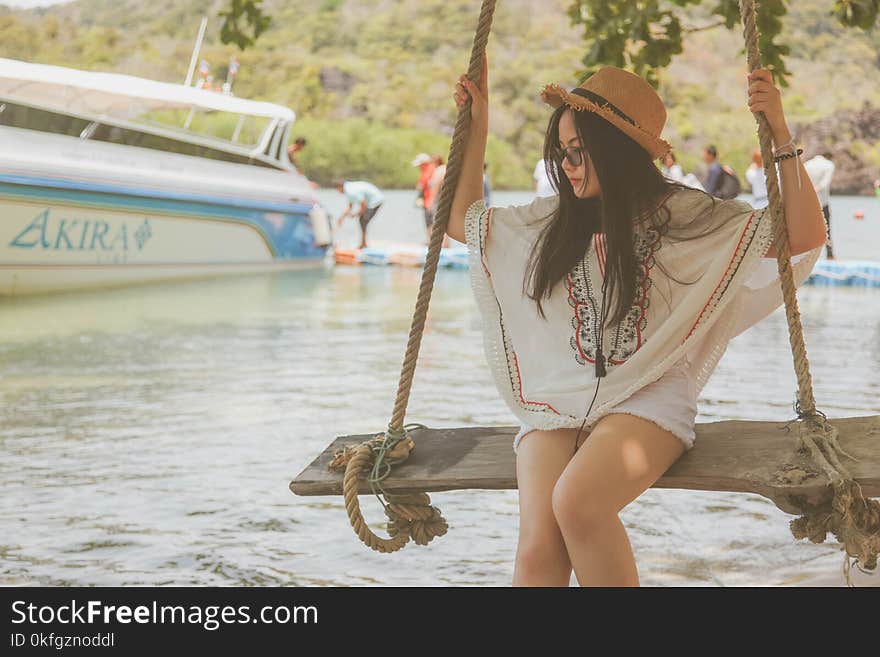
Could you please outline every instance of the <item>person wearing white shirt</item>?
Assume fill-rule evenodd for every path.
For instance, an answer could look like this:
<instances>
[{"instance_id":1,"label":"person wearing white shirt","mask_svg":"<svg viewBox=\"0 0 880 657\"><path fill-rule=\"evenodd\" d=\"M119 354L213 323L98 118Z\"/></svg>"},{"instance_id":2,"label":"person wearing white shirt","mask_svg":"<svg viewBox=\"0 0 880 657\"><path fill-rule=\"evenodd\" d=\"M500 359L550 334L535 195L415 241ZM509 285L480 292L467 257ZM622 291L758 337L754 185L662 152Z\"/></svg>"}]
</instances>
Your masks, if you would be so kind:
<instances>
[{"instance_id":1,"label":"person wearing white shirt","mask_svg":"<svg viewBox=\"0 0 880 657\"><path fill-rule=\"evenodd\" d=\"M533 176L535 183L535 193L537 197L547 197L556 196L557 192L554 187L548 175L545 160L541 159L537 164L534 171Z\"/></svg>"},{"instance_id":2,"label":"person wearing white shirt","mask_svg":"<svg viewBox=\"0 0 880 657\"><path fill-rule=\"evenodd\" d=\"M754 149L752 156L752 161L745 173L746 178L751 188L753 198L751 205L757 209L766 208L768 205L768 196L763 161L760 150Z\"/></svg>"},{"instance_id":3,"label":"person wearing white shirt","mask_svg":"<svg viewBox=\"0 0 880 657\"><path fill-rule=\"evenodd\" d=\"M361 241L359 249L367 248L366 235L368 223L374 218L384 201L384 195L376 186L366 181L354 181L336 180L333 184L337 191L345 195L348 202L347 208L337 221L337 226L341 226L345 218L349 216L358 216L361 232Z\"/></svg>"},{"instance_id":4,"label":"person wearing white shirt","mask_svg":"<svg viewBox=\"0 0 880 657\"><path fill-rule=\"evenodd\" d=\"M675 155L671 151L664 157L661 169L662 174L668 179L681 184L701 191L705 191L702 184L696 176L692 173L684 174L683 169L677 162Z\"/></svg>"},{"instance_id":5,"label":"person wearing white shirt","mask_svg":"<svg viewBox=\"0 0 880 657\"><path fill-rule=\"evenodd\" d=\"M833 248L831 236L830 203L831 183L836 168L832 161L833 155L829 150L819 154L804 163L804 167L812 182L818 196L826 222L827 235L826 250L826 255L829 260L834 260Z\"/></svg>"},{"instance_id":6,"label":"person wearing white shirt","mask_svg":"<svg viewBox=\"0 0 880 657\"><path fill-rule=\"evenodd\" d=\"M685 177L681 165L677 164L676 158L672 151L669 151L665 156L663 160L663 165L661 170L665 178L677 182L682 183Z\"/></svg>"}]
</instances>

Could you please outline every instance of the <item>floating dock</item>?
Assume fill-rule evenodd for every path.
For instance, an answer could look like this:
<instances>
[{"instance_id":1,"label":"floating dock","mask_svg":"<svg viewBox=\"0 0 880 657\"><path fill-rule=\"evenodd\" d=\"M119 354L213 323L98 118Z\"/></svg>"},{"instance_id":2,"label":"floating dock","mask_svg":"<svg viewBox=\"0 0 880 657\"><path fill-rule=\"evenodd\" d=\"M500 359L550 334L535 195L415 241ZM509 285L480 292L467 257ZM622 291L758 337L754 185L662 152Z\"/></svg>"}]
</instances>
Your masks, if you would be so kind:
<instances>
[{"instance_id":1,"label":"floating dock","mask_svg":"<svg viewBox=\"0 0 880 657\"><path fill-rule=\"evenodd\" d=\"M814 267L811 276L805 284L818 286L880 287L880 262L864 260L820 260Z\"/></svg>"},{"instance_id":2,"label":"floating dock","mask_svg":"<svg viewBox=\"0 0 880 657\"><path fill-rule=\"evenodd\" d=\"M402 266L411 267L423 267L427 256L427 245L383 242L377 242L364 249L349 249L337 247L335 251L335 263L342 265ZM468 255L466 245L456 245L441 249L439 268L468 269Z\"/></svg>"},{"instance_id":3,"label":"floating dock","mask_svg":"<svg viewBox=\"0 0 880 657\"><path fill-rule=\"evenodd\" d=\"M365 249L335 248L335 262L340 265L358 265L423 267L427 253L427 246L416 244L377 242ZM815 266L811 275L805 284L819 286L880 287L880 261L860 260L820 260ZM468 269L468 255L466 245L457 245L441 249L439 268Z\"/></svg>"}]
</instances>

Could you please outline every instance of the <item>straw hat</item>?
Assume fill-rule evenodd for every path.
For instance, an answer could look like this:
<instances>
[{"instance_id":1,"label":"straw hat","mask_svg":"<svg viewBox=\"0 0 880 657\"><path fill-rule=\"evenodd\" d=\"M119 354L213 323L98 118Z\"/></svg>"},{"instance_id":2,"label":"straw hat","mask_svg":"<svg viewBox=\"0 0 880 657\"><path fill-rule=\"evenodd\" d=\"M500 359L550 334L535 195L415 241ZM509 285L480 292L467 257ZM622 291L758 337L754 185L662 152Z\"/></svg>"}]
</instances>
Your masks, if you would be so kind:
<instances>
[{"instance_id":1,"label":"straw hat","mask_svg":"<svg viewBox=\"0 0 880 657\"><path fill-rule=\"evenodd\" d=\"M666 111L662 100L649 83L639 76L616 67L603 67L570 92L555 84L546 85L540 94L543 101L555 108L565 105L575 110L594 112L624 133L640 145L655 159L662 158L672 147L660 137L666 118Z\"/></svg>"},{"instance_id":2,"label":"straw hat","mask_svg":"<svg viewBox=\"0 0 880 657\"><path fill-rule=\"evenodd\" d=\"M427 163L431 162L432 160L431 156L426 153L419 153L412 162L412 166L416 167L421 165Z\"/></svg>"}]
</instances>

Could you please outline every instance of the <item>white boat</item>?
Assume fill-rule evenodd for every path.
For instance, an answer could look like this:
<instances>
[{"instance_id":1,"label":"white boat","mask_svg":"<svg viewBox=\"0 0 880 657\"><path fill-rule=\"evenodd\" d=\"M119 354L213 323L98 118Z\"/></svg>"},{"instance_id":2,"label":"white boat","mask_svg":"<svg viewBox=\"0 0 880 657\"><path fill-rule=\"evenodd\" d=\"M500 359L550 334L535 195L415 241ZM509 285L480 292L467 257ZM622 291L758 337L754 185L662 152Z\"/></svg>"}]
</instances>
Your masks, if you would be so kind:
<instances>
[{"instance_id":1,"label":"white boat","mask_svg":"<svg viewBox=\"0 0 880 657\"><path fill-rule=\"evenodd\" d=\"M123 75L82 71L0 58L0 296L19 295L161 280L321 266L332 240L328 216L318 203L310 183L289 162L286 149L295 115L289 108L185 86Z\"/></svg>"}]
</instances>

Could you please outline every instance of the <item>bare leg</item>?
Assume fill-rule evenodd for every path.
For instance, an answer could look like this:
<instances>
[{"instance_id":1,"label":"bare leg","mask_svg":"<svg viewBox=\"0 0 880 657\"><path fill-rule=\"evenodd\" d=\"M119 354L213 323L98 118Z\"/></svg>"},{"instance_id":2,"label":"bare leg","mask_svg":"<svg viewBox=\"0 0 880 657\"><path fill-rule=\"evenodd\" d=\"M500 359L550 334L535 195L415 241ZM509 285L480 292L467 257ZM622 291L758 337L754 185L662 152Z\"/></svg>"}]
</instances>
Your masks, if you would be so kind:
<instances>
[{"instance_id":1,"label":"bare leg","mask_svg":"<svg viewBox=\"0 0 880 657\"><path fill-rule=\"evenodd\" d=\"M552 511L551 500L554 486L572 456L576 432L572 430L534 431L523 438L518 448L516 461L520 514L519 539L513 581L513 586L569 586L572 569L563 538Z\"/></svg>"},{"instance_id":2,"label":"bare leg","mask_svg":"<svg viewBox=\"0 0 880 657\"><path fill-rule=\"evenodd\" d=\"M367 218L367 213L372 212L368 209L366 213L359 215L359 223L361 230L361 242L359 248L362 249L367 248L366 234L367 230L367 226L369 222L369 218Z\"/></svg>"},{"instance_id":3,"label":"bare leg","mask_svg":"<svg viewBox=\"0 0 880 657\"><path fill-rule=\"evenodd\" d=\"M560 477L553 491L552 502L553 513L562 532L567 550L578 581L582 586L638 586L639 578L631 547L624 527L618 516L620 511L654 483L684 452L684 444L671 433L644 419L624 414L610 414L598 422Z\"/></svg>"}]
</instances>

